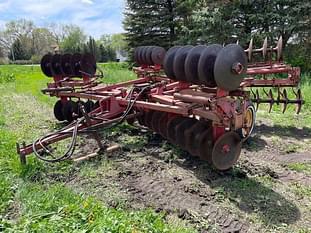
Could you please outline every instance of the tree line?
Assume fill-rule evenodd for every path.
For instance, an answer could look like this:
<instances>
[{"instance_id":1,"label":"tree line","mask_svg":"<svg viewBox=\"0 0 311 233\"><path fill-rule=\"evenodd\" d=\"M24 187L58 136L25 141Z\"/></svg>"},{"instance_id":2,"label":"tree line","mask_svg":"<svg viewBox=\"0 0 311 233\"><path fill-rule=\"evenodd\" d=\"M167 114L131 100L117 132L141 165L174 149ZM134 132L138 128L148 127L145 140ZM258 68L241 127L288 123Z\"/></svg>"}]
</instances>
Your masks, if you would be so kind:
<instances>
[{"instance_id":1,"label":"tree line","mask_svg":"<svg viewBox=\"0 0 311 233\"><path fill-rule=\"evenodd\" d=\"M275 46L278 37L283 36L285 52L285 59L296 65L300 66L306 70L311 70L311 2L306 0L235 0L231 1L223 0L127 0L127 7L125 13L124 27L126 31L125 35L130 51L135 47L141 45L156 45L168 48L174 45L185 44L210 44L214 43L223 44L234 43L238 40L243 47L247 47L249 41L253 36L256 47L260 48L265 37L268 37L271 46Z\"/></svg>"},{"instance_id":2,"label":"tree line","mask_svg":"<svg viewBox=\"0 0 311 233\"><path fill-rule=\"evenodd\" d=\"M43 55L47 53L53 53L57 52L66 53L93 53L98 62L116 61L116 53L123 53L125 45L123 36L122 34L108 35L103 35L97 40L90 36L88 37L79 26L73 25L64 25L52 24L45 27L37 27L32 21L22 19L8 22L0 33L0 62L6 62L8 59L13 62L24 61L22 62L29 61L38 63Z\"/></svg>"}]
</instances>

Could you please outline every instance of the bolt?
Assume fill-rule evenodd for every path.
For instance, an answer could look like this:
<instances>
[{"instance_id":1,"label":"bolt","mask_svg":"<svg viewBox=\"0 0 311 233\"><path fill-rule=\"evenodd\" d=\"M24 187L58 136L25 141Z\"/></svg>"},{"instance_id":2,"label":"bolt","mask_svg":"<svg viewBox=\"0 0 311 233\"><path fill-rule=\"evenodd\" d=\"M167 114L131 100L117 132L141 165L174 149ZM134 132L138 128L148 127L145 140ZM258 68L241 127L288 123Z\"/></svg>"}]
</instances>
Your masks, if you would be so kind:
<instances>
[{"instance_id":1,"label":"bolt","mask_svg":"<svg viewBox=\"0 0 311 233\"><path fill-rule=\"evenodd\" d=\"M243 65L242 64L238 62L239 63L234 63L232 66L232 72L234 72L234 73L239 75L240 73L241 75L244 69Z\"/></svg>"}]
</instances>

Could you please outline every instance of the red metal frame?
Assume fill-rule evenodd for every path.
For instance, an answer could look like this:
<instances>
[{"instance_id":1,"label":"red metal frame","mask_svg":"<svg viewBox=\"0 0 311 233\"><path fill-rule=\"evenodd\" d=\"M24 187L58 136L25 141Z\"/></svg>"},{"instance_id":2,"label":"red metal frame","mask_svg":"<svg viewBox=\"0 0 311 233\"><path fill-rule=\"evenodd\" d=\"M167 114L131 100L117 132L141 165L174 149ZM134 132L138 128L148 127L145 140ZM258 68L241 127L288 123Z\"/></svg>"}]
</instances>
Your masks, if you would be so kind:
<instances>
[{"instance_id":1,"label":"red metal frame","mask_svg":"<svg viewBox=\"0 0 311 233\"><path fill-rule=\"evenodd\" d=\"M251 64L247 70L247 75L241 83L240 89L232 92L225 91L218 88L212 88L202 87L183 82L176 82L160 74L161 66L148 66L136 67L132 70L137 74L137 79L120 83L109 85L98 83L96 78L92 78L85 76L78 80L72 78L57 76L53 78L54 82L47 84L48 88L44 89L43 93L58 97L65 102L70 98L85 99L99 101L100 107L89 114L97 120L91 120L88 125L82 124L79 125L79 130L95 128L114 122L124 112L131 101L127 98L129 93L129 87L134 85L138 87L150 86L150 88L146 93L147 99L143 98L139 98L134 104L134 108L137 112L154 110L166 112L172 115L194 116L212 121L213 129L213 140L214 142L227 131L241 129L243 126L245 110L251 100L249 88L256 87L297 87L300 79L300 72L299 68L294 68L281 63L267 63ZM25 160L25 156L33 152L32 145L22 147L18 146L18 152L21 157L21 161ZM46 145L53 143L68 137L68 135L57 135L47 139L43 143ZM287 74L287 78L281 78L269 77L269 75L280 74ZM39 145L35 145L37 149L42 147ZM137 92L135 92L133 97L137 97ZM73 130L72 126L67 131Z\"/></svg>"}]
</instances>

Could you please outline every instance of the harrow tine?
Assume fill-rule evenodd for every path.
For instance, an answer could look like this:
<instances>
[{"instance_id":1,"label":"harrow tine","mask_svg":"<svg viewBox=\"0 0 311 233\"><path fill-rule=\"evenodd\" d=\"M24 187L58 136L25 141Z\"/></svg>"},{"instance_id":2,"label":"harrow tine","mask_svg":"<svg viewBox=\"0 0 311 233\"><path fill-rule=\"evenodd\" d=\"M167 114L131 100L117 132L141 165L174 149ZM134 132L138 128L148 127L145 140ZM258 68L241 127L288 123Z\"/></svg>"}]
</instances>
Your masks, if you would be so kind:
<instances>
[{"instance_id":1,"label":"harrow tine","mask_svg":"<svg viewBox=\"0 0 311 233\"><path fill-rule=\"evenodd\" d=\"M272 91L272 89L270 89L268 94L269 100L269 113L271 113L274 102L275 102L274 99Z\"/></svg>"},{"instance_id":2,"label":"harrow tine","mask_svg":"<svg viewBox=\"0 0 311 233\"><path fill-rule=\"evenodd\" d=\"M289 99L288 98L287 92L285 88L283 91L282 98L283 96L283 106L282 113L284 114L287 109Z\"/></svg>"},{"instance_id":3,"label":"harrow tine","mask_svg":"<svg viewBox=\"0 0 311 233\"><path fill-rule=\"evenodd\" d=\"M260 97L258 89L256 91L256 99L255 97L256 101L256 112L257 112L259 107L260 101Z\"/></svg>"},{"instance_id":4,"label":"harrow tine","mask_svg":"<svg viewBox=\"0 0 311 233\"><path fill-rule=\"evenodd\" d=\"M250 63L252 59L253 44L253 38L251 38L248 49L246 51L248 55L248 59Z\"/></svg>"},{"instance_id":5,"label":"harrow tine","mask_svg":"<svg viewBox=\"0 0 311 233\"><path fill-rule=\"evenodd\" d=\"M304 102L302 96L301 89L298 89L297 93L296 98L297 103L296 114L299 114L301 110L302 106L302 105Z\"/></svg>"}]
</instances>

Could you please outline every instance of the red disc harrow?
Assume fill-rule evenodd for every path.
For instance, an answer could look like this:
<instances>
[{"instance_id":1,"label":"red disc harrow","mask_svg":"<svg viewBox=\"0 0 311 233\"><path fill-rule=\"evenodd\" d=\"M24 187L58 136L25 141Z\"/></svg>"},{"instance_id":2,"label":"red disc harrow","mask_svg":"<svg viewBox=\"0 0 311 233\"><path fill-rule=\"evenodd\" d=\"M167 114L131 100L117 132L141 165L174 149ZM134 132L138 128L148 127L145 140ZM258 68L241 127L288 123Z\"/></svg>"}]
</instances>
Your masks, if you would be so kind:
<instances>
[{"instance_id":1,"label":"red disc harrow","mask_svg":"<svg viewBox=\"0 0 311 233\"><path fill-rule=\"evenodd\" d=\"M159 134L170 142L179 146L191 154L209 162L217 169L224 170L231 168L238 159L241 151L242 144L251 134L255 124L256 110L259 104L265 103L270 105L270 112L274 104L282 104L284 113L288 104L297 104L297 113L300 112L303 101L301 92L298 88L300 77L300 69L286 64L282 60L282 40L280 37L275 48L269 48L266 39L261 49L254 49L252 40L246 50L236 44L222 45L177 46L167 50L157 46L143 46L135 49L134 56L137 66L133 70L137 75L137 79L111 85L106 85L99 81L104 76L99 71L93 56L89 54L81 54L47 55L42 58L41 67L44 74L54 79L42 93L59 98L54 107L54 114L57 120L69 122L65 128L45 136L28 145L17 145L17 149L21 159L22 163L26 163L26 156L34 152L39 159L50 162L62 161L71 158L76 144L76 139L79 134L91 134L97 141L100 149L105 149L98 134L98 130L113 126L126 120L130 123L136 121L140 124ZM73 138L65 154L61 155L54 155L49 149L49 145L69 137ZM289 99L287 93L290 87L294 92L296 99ZM261 97L259 93L263 93L265 97ZM263 87L263 92L257 89ZM267 91L269 87L275 89Z\"/></svg>"}]
</instances>

